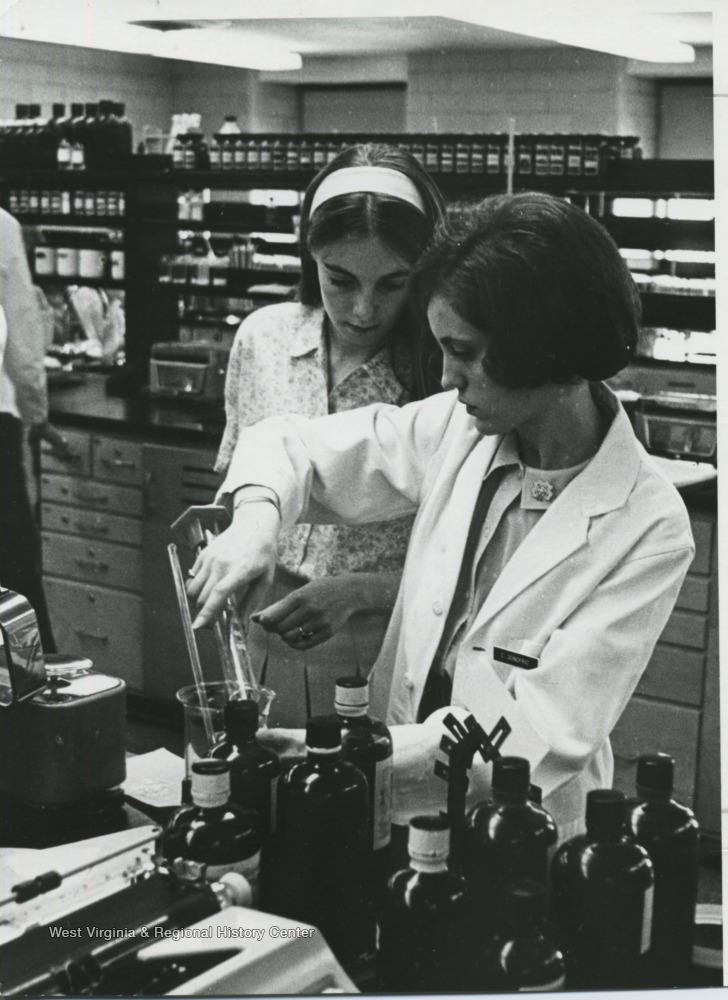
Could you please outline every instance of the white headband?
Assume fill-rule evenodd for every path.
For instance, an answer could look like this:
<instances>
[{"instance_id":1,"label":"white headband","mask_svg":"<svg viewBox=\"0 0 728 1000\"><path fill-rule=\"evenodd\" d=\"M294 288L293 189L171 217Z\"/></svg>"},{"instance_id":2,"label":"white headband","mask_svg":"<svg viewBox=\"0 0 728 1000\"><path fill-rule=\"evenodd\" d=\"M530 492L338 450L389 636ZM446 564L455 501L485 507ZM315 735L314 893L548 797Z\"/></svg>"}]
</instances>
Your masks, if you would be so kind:
<instances>
[{"instance_id":1,"label":"white headband","mask_svg":"<svg viewBox=\"0 0 728 1000\"><path fill-rule=\"evenodd\" d=\"M393 168L374 166L355 166L340 169L326 176L315 192L310 209L309 218L320 205L332 198L351 193L371 193L384 195L410 203L426 215L424 202L415 184L403 173Z\"/></svg>"}]
</instances>

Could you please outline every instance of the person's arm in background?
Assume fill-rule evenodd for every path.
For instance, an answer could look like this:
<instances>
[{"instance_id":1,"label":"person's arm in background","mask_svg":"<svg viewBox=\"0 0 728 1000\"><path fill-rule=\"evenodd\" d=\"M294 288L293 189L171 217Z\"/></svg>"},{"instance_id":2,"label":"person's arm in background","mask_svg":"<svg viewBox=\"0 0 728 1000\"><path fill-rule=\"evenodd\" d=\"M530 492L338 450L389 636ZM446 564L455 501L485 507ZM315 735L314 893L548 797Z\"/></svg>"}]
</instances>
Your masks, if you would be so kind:
<instances>
[{"instance_id":1,"label":"person's arm in background","mask_svg":"<svg viewBox=\"0 0 728 1000\"><path fill-rule=\"evenodd\" d=\"M7 213L3 212L0 221L0 237L2 244L0 255L0 298L5 314L8 332L5 354L5 369L14 387L16 404L21 420L35 436L47 439L62 458L68 454L68 448L61 434L49 425L47 383L44 362L46 350L45 329L38 306L36 294L27 260L21 226Z\"/></svg>"},{"instance_id":2,"label":"person's arm in background","mask_svg":"<svg viewBox=\"0 0 728 1000\"><path fill-rule=\"evenodd\" d=\"M280 635L283 640L298 649L312 648L326 641L343 628L354 614L360 612L380 612L390 614L394 606L402 576L402 570L376 572L348 572L314 579L252 616L266 631ZM307 640L301 640L299 629L314 633Z\"/></svg>"}]
</instances>

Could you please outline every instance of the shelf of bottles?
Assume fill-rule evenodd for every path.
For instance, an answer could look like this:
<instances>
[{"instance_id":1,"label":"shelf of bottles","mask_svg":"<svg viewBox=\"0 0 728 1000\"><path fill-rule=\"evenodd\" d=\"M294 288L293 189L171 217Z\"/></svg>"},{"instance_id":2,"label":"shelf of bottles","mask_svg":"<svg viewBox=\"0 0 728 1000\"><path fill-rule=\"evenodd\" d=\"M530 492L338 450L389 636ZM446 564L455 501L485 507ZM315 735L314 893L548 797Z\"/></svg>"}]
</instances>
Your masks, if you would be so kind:
<instances>
[{"instance_id":1,"label":"shelf of bottles","mask_svg":"<svg viewBox=\"0 0 728 1000\"><path fill-rule=\"evenodd\" d=\"M200 131L177 136L172 149L173 167L177 170L223 172L242 172L310 175L327 165L345 148L359 142L388 143L410 152L430 173L441 175L505 176L508 172L510 156L514 157L514 174L522 178L596 177L607 173L614 163L641 157L638 137L630 136L520 133L511 141L507 134L378 134L363 136L359 134L312 135L271 133L241 133L224 127L208 141Z\"/></svg>"},{"instance_id":2,"label":"shelf of bottles","mask_svg":"<svg viewBox=\"0 0 728 1000\"><path fill-rule=\"evenodd\" d=\"M53 104L51 118L41 116L41 106L34 104L16 104L14 119L0 122L0 168L42 169L56 168L65 173L78 173L86 169L106 169L120 166L132 154L133 144L132 126L126 117L124 103L109 100L103 100L93 103L72 103L69 115L64 104Z\"/></svg>"}]
</instances>

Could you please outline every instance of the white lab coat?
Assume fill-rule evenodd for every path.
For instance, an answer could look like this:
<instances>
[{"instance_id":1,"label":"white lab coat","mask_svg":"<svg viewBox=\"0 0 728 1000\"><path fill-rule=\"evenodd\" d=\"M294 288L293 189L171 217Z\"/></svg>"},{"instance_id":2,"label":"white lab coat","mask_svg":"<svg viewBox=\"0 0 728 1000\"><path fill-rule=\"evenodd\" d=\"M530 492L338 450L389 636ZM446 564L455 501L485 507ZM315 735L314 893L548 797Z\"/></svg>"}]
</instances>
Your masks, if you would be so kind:
<instances>
[{"instance_id":1,"label":"white lab coat","mask_svg":"<svg viewBox=\"0 0 728 1000\"><path fill-rule=\"evenodd\" d=\"M462 641L454 672L452 704L472 712L488 732L503 714L513 730L500 751L529 757L533 781L542 788L545 806L555 817L563 840L582 828L586 791L611 785L613 765L608 737L633 692L672 609L694 552L688 515L681 498L635 438L627 416L610 390L604 385L594 387L615 417L598 454L555 500L508 562ZM221 493L252 482L272 487L281 498L284 527L299 520L353 523L386 519L417 511L398 599L371 680L371 712L395 727L395 788L401 818L444 804L444 783L431 776L447 710L440 710L422 725L412 726L455 588L475 500L501 438L481 435L453 391L400 408L378 405L311 421L292 416L267 420L242 434ZM471 791L478 797L487 791L490 769L484 765L474 772ZM526 655L531 670L501 662L495 649Z\"/></svg>"}]
</instances>

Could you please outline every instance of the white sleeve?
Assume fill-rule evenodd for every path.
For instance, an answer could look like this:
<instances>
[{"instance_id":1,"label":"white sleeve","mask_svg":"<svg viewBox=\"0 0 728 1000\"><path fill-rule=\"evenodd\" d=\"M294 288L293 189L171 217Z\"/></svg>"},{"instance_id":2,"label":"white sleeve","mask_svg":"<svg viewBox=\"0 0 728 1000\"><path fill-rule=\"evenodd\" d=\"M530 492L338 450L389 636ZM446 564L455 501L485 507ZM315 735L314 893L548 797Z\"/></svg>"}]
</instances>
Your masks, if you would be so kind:
<instances>
[{"instance_id":1,"label":"white sleeve","mask_svg":"<svg viewBox=\"0 0 728 1000\"><path fill-rule=\"evenodd\" d=\"M425 478L446 432L456 396L451 399L440 396L400 407L382 403L314 419L290 415L267 419L241 432L228 472L220 491L221 496L249 483L273 488L281 500L284 529L297 522L354 524L388 520L413 513L419 504Z\"/></svg>"}]
</instances>

